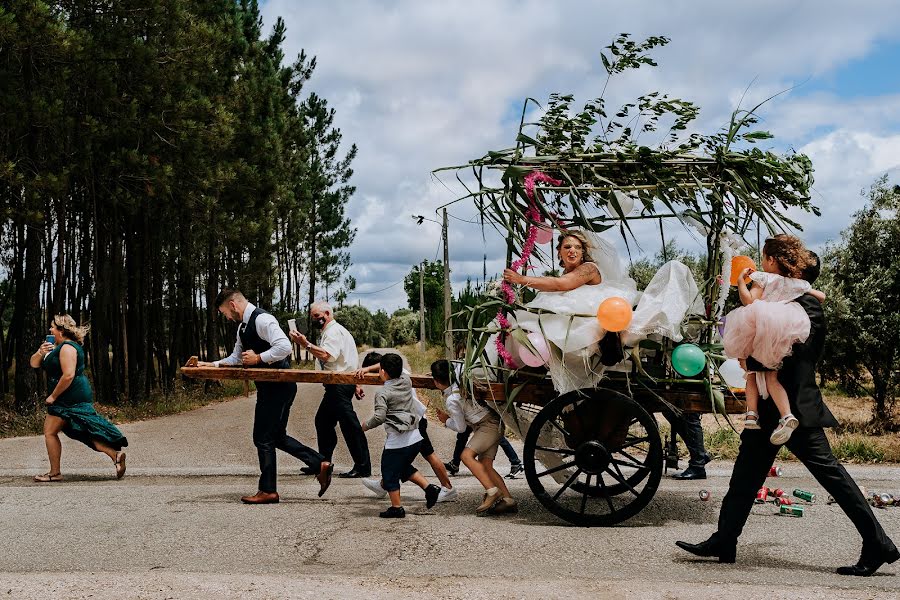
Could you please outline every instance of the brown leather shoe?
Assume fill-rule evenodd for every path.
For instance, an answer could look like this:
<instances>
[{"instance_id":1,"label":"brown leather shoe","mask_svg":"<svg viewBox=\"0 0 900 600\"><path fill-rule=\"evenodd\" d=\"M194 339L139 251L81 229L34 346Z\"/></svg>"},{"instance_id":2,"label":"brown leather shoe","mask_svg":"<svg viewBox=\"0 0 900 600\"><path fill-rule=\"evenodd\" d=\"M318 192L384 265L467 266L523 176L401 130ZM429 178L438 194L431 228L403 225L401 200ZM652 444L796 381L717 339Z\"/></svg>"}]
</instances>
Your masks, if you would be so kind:
<instances>
[{"instance_id":1,"label":"brown leather shoe","mask_svg":"<svg viewBox=\"0 0 900 600\"><path fill-rule=\"evenodd\" d=\"M242 497L241 501L246 504L265 504L278 503L280 499L278 494L275 492L268 492L258 491L255 495Z\"/></svg>"},{"instance_id":2,"label":"brown leather shoe","mask_svg":"<svg viewBox=\"0 0 900 600\"><path fill-rule=\"evenodd\" d=\"M320 489L318 493L318 497L322 497L329 487L332 481L334 465L327 461L323 461L320 466L320 470L316 477L320 485Z\"/></svg>"}]
</instances>

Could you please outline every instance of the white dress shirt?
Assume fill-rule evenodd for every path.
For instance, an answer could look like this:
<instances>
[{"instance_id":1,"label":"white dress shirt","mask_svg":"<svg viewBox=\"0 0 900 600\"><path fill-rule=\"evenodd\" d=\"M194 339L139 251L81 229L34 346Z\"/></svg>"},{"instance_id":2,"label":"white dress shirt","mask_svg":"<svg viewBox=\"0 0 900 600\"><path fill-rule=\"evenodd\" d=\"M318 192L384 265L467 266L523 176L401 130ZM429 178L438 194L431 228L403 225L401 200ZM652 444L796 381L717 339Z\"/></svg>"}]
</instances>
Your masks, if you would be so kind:
<instances>
[{"instance_id":1,"label":"white dress shirt","mask_svg":"<svg viewBox=\"0 0 900 600\"><path fill-rule=\"evenodd\" d=\"M332 320L323 327L321 341L317 345L330 355L328 361L317 360L316 365L318 370L339 372L354 371L358 369L359 359L355 341L349 331L336 321Z\"/></svg>"},{"instance_id":2,"label":"white dress shirt","mask_svg":"<svg viewBox=\"0 0 900 600\"><path fill-rule=\"evenodd\" d=\"M465 431L467 426L476 424L489 414L489 408L476 403L470 399L463 399L456 384L451 384L451 386L442 392L446 408L446 411L449 416L445 425L454 431L461 433Z\"/></svg>"},{"instance_id":3,"label":"white dress shirt","mask_svg":"<svg viewBox=\"0 0 900 600\"><path fill-rule=\"evenodd\" d=\"M259 355L262 361L267 364L278 362L289 356L292 352L291 343L273 315L266 313L257 316L255 323L256 331L260 338L268 342L272 347ZM225 358L213 363L215 367L224 366L237 366L242 364L241 355L243 350L240 333L247 325L253 312L256 308L252 303L248 303L243 314L242 321L238 328L238 333L232 354Z\"/></svg>"}]
</instances>

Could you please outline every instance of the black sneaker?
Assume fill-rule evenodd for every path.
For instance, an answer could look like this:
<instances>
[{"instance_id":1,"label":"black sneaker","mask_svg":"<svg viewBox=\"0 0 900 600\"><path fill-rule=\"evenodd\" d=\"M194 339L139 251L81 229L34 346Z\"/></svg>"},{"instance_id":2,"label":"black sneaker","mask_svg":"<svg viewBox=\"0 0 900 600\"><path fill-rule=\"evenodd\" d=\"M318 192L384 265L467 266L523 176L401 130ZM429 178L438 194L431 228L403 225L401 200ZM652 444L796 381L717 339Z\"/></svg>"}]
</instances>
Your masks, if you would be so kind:
<instances>
[{"instance_id":1,"label":"black sneaker","mask_svg":"<svg viewBox=\"0 0 900 600\"><path fill-rule=\"evenodd\" d=\"M451 461L444 463L444 465L449 474L454 476L458 474L460 468L458 464Z\"/></svg>"},{"instance_id":2,"label":"black sneaker","mask_svg":"<svg viewBox=\"0 0 900 600\"><path fill-rule=\"evenodd\" d=\"M515 464L510 466L510 470L506 478L511 479L516 479L518 474L522 473L524 470L524 466L521 464Z\"/></svg>"},{"instance_id":3,"label":"black sneaker","mask_svg":"<svg viewBox=\"0 0 900 600\"><path fill-rule=\"evenodd\" d=\"M439 486L433 484L429 484L425 489L426 507L430 509L436 504L441 490Z\"/></svg>"},{"instance_id":4,"label":"black sneaker","mask_svg":"<svg viewBox=\"0 0 900 600\"><path fill-rule=\"evenodd\" d=\"M380 518L405 518L405 510L402 506L398 507L390 506L388 509L378 514Z\"/></svg>"}]
</instances>

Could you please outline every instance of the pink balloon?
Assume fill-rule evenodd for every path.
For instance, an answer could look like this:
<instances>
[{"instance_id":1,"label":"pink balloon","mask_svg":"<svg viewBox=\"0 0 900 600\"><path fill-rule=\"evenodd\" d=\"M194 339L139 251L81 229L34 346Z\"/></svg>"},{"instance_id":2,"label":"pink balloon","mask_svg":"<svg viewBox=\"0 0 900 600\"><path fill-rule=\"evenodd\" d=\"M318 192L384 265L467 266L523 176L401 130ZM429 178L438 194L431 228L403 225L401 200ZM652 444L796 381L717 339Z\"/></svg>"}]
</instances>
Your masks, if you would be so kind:
<instances>
[{"instance_id":1,"label":"pink balloon","mask_svg":"<svg viewBox=\"0 0 900 600\"><path fill-rule=\"evenodd\" d=\"M520 356L521 346L512 335L508 335L505 340L504 344L512 357L514 365L513 368L519 369L522 366Z\"/></svg>"},{"instance_id":2,"label":"pink balloon","mask_svg":"<svg viewBox=\"0 0 900 600\"><path fill-rule=\"evenodd\" d=\"M543 226L537 226L537 233L535 239L535 243L541 245L548 243L552 241L554 236L553 230L547 227Z\"/></svg>"},{"instance_id":3,"label":"pink balloon","mask_svg":"<svg viewBox=\"0 0 900 600\"><path fill-rule=\"evenodd\" d=\"M538 367L546 365L550 359L550 351L546 341L540 333L532 332L527 335L528 339L534 347L538 354L536 355L529 350L526 346L520 346L519 351L519 357L524 364L533 367Z\"/></svg>"}]
</instances>

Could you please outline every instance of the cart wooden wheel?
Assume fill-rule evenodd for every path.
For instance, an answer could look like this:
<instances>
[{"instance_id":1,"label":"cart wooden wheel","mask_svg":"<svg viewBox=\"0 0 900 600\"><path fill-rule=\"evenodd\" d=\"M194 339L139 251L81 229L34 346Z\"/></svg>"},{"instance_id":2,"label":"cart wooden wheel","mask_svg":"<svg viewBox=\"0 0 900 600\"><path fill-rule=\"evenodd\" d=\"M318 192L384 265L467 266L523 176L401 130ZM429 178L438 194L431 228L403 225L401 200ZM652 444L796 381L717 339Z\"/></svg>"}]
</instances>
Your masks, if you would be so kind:
<instances>
[{"instance_id":1,"label":"cart wooden wheel","mask_svg":"<svg viewBox=\"0 0 900 600\"><path fill-rule=\"evenodd\" d=\"M571 523L582 526L610 526L631 518L648 504L657 490L663 471L662 443L655 419L635 401L618 393L601 389L591 389L567 394L553 400L537 413L527 433L524 444L524 467L529 486L536 497L550 512Z\"/></svg>"}]
</instances>

